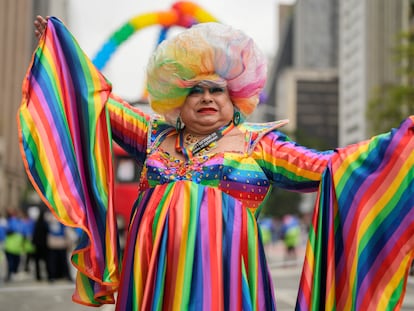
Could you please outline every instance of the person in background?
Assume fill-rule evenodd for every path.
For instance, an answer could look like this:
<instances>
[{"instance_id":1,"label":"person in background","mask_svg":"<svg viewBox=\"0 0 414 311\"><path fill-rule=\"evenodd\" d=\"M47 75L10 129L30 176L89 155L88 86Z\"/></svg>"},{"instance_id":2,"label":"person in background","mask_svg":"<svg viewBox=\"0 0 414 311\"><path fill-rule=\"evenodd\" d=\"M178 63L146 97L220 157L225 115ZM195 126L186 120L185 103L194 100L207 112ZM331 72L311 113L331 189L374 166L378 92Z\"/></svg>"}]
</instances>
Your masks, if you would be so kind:
<instances>
[{"instance_id":1,"label":"person in background","mask_svg":"<svg viewBox=\"0 0 414 311\"><path fill-rule=\"evenodd\" d=\"M6 236L7 226L7 219L1 212L0 215L0 242L3 247L3 244Z\"/></svg>"},{"instance_id":2,"label":"person in background","mask_svg":"<svg viewBox=\"0 0 414 311\"><path fill-rule=\"evenodd\" d=\"M271 251L273 245L276 240L274 240L275 230L276 232L275 224L274 220L269 217L265 217L260 219L259 218L258 223L263 243L265 247L266 251Z\"/></svg>"},{"instance_id":3,"label":"person in background","mask_svg":"<svg viewBox=\"0 0 414 311\"><path fill-rule=\"evenodd\" d=\"M36 150L27 148L23 154L28 174L49 206L63 223L82 227L85 233L73 255L78 269L77 286L73 297L76 302L94 306L115 302L114 292L118 291L115 308L119 311L138 310L276 310L274 291L257 222L263 202L273 187L306 192L319 190L319 183L329 181L331 160L341 163L356 146L321 152L300 146L279 130L287 121L277 121L264 124L244 122L255 110L267 78L266 59L251 38L241 31L227 25L216 23L198 24L161 43L150 58L146 72L147 87L150 104L156 115L148 115L111 93L111 86L89 61L62 23L55 18L45 19L39 16L35 23L40 42L24 85L24 96L19 114L19 130L22 146L38 146ZM133 208L120 274L118 268L115 216L111 207L110 186L112 181L110 146L112 138L143 165L138 198ZM411 138L414 118L408 118L396 133L405 140L404 146L413 149L414 142ZM379 139L386 145L395 136L393 132L363 143L377 145ZM411 160L405 153L388 152L400 159ZM301 292L300 299L314 293L313 289ZM298 302L302 310L309 310L304 300ZM60 135L46 135L44 130L51 127L50 132ZM72 170L49 170L61 166ZM74 146L67 147L66 141L75 141ZM409 161L403 172L412 167ZM36 123L38 114L45 116ZM80 157L71 163L75 155Z\"/></svg>"},{"instance_id":4,"label":"person in background","mask_svg":"<svg viewBox=\"0 0 414 311\"><path fill-rule=\"evenodd\" d=\"M22 221L24 240L23 245L24 267L24 271L26 272L30 272L30 264L34 259L34 255L35 249L32 241L33 239L33 234L35 223L35 219L36 215L29 215L29 210L23 210L22 212L23 214Z\"/></svg>"},{"instance_id":5,"label":"person in background","mask_svg":"<svg viewBox=\"0 0 414 311\"><path fill-rule=\"evenodd\" d=\"M24 225L22 219L22 212L18 209L8 209L6 219L7 217L7 224L6 235L4 245L4 249L7 261L7 274L5 280L7 282L11 281L13 276L19 272L19 268L24 248Z\"/></svg>"},{"instance_id":6,"label":"person in background","mask_svg":"<svg viewBox=\"0 0 414 311\"><path fill-rule=\"evenodd\" d=\"M4 214L0 213L0 283L4 281L6 278L7 272L7 263L5 254L4 249L4 245L6 236L7 228L7 219L4 215Z\"/></svg>"},{"instance_id":7,"label":"person in background","mask_svg":"<svg viewBox=\"0 0 414 311\"><path fill-rule=\"evenodd\" d=\"M48 224L45 218L46 210L42 208L36 221L33 232L33 244L35 248L34 256L35 264L35 277L37 281L41 281L44 277L42 271L45 271L46 275L46 279L50 279L49 275L50 275L49 253L49 248L47 243L47 239L49 230ZM41 268L43 264L44 269Z\"/></svg>"},{"instance_id":8,"label":"person in background","mask_svg":"<svg viewBox=\"0 0 414 311\"><path fill-rule=\"evenodd\" d=\"M61 223L49 212L46 217L48 230L47 235L47 251L48 257L47 261L49 269L48 270L48 281L53 282L58 279L64 279L72 281L68 261L68 248L71 242L69 237L67 231L66 227Z\"/></svg>"},{"instance_id":9,"label":"person in background","mask_svg":"<svg viewBox=\"0 0 414 311\"><path fill-rule=\"evenodd\" d=\"M294 215L285 215L282 221L281 236L283 240L285 247L285 254L284 258L285 264L296 264L297 256L297 248L301 241L301 227L299 219Z\"/></svg>"}]
</instances>

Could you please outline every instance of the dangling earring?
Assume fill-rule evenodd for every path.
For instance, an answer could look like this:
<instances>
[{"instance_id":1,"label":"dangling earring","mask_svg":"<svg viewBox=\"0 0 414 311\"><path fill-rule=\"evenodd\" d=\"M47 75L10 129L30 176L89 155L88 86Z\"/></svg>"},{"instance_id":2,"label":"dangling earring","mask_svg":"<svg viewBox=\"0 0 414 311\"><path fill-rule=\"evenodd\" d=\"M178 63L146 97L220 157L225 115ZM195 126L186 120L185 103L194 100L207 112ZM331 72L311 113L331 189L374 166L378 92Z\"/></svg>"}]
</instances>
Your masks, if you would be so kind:
<instances>
[{"instance_id":1,"label":"dangling earring","mask_svg":"<svg viewBox=\"0 0 414 311\"><path fill-rule=\"evenodd\" d=\"M241 120L241 115L239 110L238 109L234 109L233 122L235 126L239 125L239 124Z\"/></svg>"},{"instance_id":2,"label":"dangling earring","mask_svg":"<svg viewBox=\"0 0 414 311\"><path fill-rule=\"evenodd\" d=\"M177 118L176 123L176 128L177 132L183 129L184 125L181 119L181 118L180 114Z\"/></svg>"}]
</instances>

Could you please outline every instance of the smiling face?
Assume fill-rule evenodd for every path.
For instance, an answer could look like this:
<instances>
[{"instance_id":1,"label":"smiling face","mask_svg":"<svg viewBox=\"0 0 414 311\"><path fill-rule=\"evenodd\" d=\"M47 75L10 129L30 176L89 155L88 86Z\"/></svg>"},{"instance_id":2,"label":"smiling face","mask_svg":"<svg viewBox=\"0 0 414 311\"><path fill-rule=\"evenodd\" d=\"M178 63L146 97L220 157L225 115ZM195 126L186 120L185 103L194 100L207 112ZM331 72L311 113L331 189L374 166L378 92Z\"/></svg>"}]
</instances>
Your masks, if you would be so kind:
<instances>
[{"instance_id":1,"label":"smiling face","mask_svg":"<svg viewBox=\"0 0 414 311\"><path fill-rule=\"evenodd\" d=\"M214 84L208 83L208 85L201 83L191 89L181 109L181 118L186 126L186 131L190 132L194 134L205 135L209 134L221 127L229 123L233 118L234 108L226 87Z\"/></svg>"}]
</instances>

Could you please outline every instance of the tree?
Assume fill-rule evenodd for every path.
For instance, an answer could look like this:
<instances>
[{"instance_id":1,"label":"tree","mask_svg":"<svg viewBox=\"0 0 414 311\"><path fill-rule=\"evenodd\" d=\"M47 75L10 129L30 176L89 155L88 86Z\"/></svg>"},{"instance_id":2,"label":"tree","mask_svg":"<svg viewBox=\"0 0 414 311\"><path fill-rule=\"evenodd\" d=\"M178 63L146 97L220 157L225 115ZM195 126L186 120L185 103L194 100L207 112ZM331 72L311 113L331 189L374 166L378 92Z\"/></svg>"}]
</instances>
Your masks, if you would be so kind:
<instances>
[{"instance_id":1,"label":"tree","mask_svg":"<svg viewBox=\"0 0 414 311\"><path fill-rule=\"evenodd\" d=\"M395 53L395 60L399 70L397 71L398 83L383 85L375 90L371 100L369 102L367 112L370 123L371 134L375 134L389 131L390 128L397 127L401 121L409 115L414 114L414 29L411 29L409 32L400 34Z\"/></svg>"},{"instance_id":2,"label":"tree","mask_svg":"<svg viewBox=\"0 0 414 311\"><path fill-rule=\"evenodd\" d=\"M299 205L301 198L300 193L289 191L275 187L274 187L263 207L262 214L264 216L279 218L281 218L285 215L290 214L300 215Z\"/></svg>"}]
</instances>

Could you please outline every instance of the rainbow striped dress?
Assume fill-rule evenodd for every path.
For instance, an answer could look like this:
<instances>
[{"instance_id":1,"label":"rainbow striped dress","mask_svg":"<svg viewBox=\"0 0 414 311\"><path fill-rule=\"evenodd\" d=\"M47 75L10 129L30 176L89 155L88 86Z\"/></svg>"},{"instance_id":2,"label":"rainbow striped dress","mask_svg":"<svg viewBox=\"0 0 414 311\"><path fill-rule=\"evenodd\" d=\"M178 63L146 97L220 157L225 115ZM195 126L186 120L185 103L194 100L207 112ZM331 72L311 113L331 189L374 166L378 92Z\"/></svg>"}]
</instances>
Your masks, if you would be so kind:
<instances>
[{"instance_id":1,"label":"rainbow striped dress","mask_svg":"<svg viewBox=\"0 0 414 311\"><path fill-rule=\"evenodd\" d=\"M316 190L320 179L332 152L318 153L298 146L281 133L274 130L284 122L264 124L244 124L238 127L245 135L244 152L229 152L197 156L185 161L174 158L160 148L160 142L175 129L159 120L149 120L146 116L118 101L109 100L108 105L114 141L134 154L147 151L140 184L140 194L134 207L124 258L117 308L121 310L275 310L272 282L269 275L259 229L256 221L261 207L273 184L304 191ZM148 143L143 146L135 143L139 141ZM129 130L124 132L125 124Z\"/></svg>"},{"instance_id":2,"label":"rainbow striped dress","mask_svg":"<svg viewBox=\"0 0 414 311\"><path fill-rule=\"evenodd\" d=\"M413 117L403 122L400 128L362 143L333 151L318 152L298 145L276 129L284 123L255 124L245 123L238 127L245 137L244 152L226 152L193 157L187 161L179 161L160 149L160 142L173 128L161 120L152 118L122 101L111 93L111 86L83 53L67 29L56 18L52 17L35 53L23 85L23 101L18 113L19 140L26 171L36 190L57 218L64 224L83 229L84 235L72 255L72 263L79 269L73 301L92 306L116 302L117 310L276 310L274 292L256 220L271 188L276 186L295 191L319 191L298 296L297 310L365 310L369 307L374 309L393 310L401 306L409 265L413 257L414 216ZM143 168L139 195L133 209L125 251L120 262L113 204L113 173L111 149L112 138L134 156Z\"/></svg>"}]
</instances>

